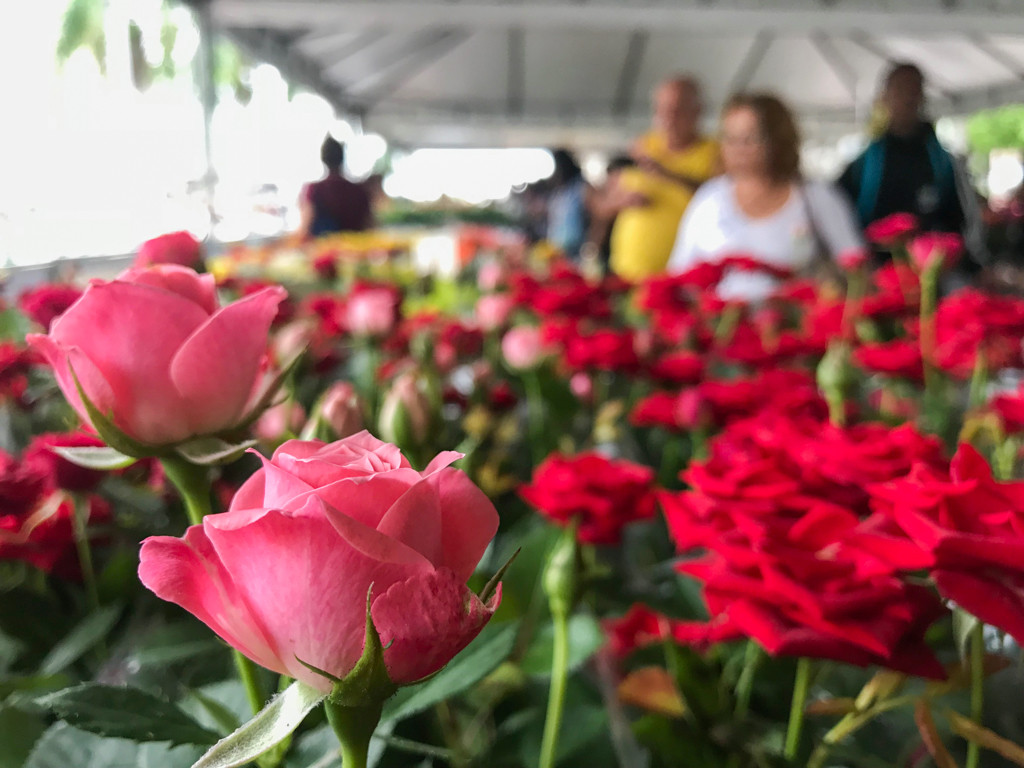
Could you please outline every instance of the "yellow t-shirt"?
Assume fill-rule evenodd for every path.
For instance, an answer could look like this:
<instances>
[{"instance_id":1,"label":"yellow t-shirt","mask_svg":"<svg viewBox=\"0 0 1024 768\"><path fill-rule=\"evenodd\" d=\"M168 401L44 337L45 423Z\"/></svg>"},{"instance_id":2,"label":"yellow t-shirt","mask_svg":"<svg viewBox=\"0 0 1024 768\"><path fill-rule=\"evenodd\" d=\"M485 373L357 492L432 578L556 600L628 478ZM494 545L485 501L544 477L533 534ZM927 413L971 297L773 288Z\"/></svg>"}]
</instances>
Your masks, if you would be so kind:
<instances>
[{"instance_id":1,"label":"yellow t-shirt","mask_svg":"<svg viewBox=\"0 0 1024 768\"><path fill-rule=\"evenodd\" d=\"M638 168L627 168L620 172L620 182L627 190L640 193L648 199L648 205L623 209L615 219L610 244L610 264L613 271L624 279L635 281L663 272L670 257L681 218L693 195L689 188L666 178L648 173ZM641 151L673 173L704 181L716 172L718 161L718 145L713 139L701 139L680 151L669 151L661 134L649 133L640 138Z\"/></svg>"}]
</instances>

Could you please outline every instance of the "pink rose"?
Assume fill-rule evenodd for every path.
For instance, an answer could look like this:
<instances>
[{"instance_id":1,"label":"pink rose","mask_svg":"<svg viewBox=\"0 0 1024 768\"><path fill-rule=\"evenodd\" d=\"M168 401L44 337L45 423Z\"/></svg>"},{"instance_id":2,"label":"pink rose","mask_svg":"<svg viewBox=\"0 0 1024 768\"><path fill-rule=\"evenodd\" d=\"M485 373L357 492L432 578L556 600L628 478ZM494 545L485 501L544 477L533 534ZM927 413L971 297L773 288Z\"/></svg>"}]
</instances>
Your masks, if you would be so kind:
<instances>
[{"instance_id":1,"label":"pink rose","mask_svg":"<svg viewBox=\"0 0 1024 768\"><path fill-rule=\"evenodd\" d=\"M174 264L187 267L196 267L202 263L201 245L190 232L181 231L163 235L147 241L140 247L134 263L134 267L146 267L161 264Z\"/></svg>"},{"instance_id":2,"label":"pink rose","mask_svg":"<svg viewBox=\"0 0 1024 768\"><path fill-rule=\"evenodd\" d=\"M477 322L484 331L494 331L504 326L507 322L514 305L511 295L507 294L494 294L481 297L477 302L475 310Z\"/></svg>"},{"instance_id":3,"label":"pink rose","mask_svg":"<svg viewBox=\"0 0 1024 768\"><path fill-rule=\"evenodd\" d=\"M286 291L279 287L267 288L223 308L219 307L213 278L176 265L161 265L146 269L130 269L111 282L93 282L78 301L54 322L48 335L31 334L27 338L53 368L61 390L85 422L89 421L72 376L74 370L88 399L124 433L137 442L155 446L173 444L195 436L221 433L241 424L258 398L257 386L267 342L268 328Z\"/></svg>"},{"instance_id":4,"label":"pink rose","mask_svg":"<svg viewBox=\"0 0 1024 768\"><path fill-rule=\"evenodd\" d=\"M355 292L349 297L346 309L347 330L356 335L382 336L390 332L396 323L396 297L392 290L371 288Z\"/></svg>"},{"instance_id":5,"label":"pink rose","mask_svg":"<svg viewBox=\"0 0 1024 768\"><path fill-rule=\"evenodd\" d=\"M190 526L183 538L149 537L141 547L139 579L160 597L188 609L233 647L263 666L328 692L332 683L303 665L300 660L343 678L352 668L362 653L368 590L372 588L371 615L385 647L384 660L393 683L411 683L437 671L476 636L498 605L501 588L486 605L464 585L498 527L498 515L486 496L461 472L447 466L461 455L451 452L438 455L422 473L412 469L398 449L363 432L332 444L309 441L288 441L238 490L227 513L206 516L201 526Z\"/></svg>"},{"instance_id":6,"label":"pink rose","mask_svg":"<svg viewBox=\"0 0 1024 768\"><path fill-rule=\"evenodd\" d=\"M534 326L521 326L509 330L504 336L501 343L502 353L509 366L515 369L529 369L538 364L544 351L540 329Z\"/></svg>"},{"instance_id":7,"label":"pink rose","mask_svg":"<svg viewBox=\"0 0 1024 768\"><path fill-rule=\"evenodd\" d=\"M933 259L942 259L944 268L949 268L956 264L963 250L963 238L955 233L946 233L934 232L919 235L910 242L908 249L912 262L919 271L924 271Z\"/></svg>"},{"instance_id":8,"label":"pink rose","mask_svg":"<svg viewBox=\"0 0 1024 768\"><path fill-rule=\"evenodd\" d=\"M481 265L478 272L477 283L480 290L484 292L490 292L495 290L502 281L504 277L504 270L502 264L496 261L489 261Z\"/></svg>"}]
</instances>

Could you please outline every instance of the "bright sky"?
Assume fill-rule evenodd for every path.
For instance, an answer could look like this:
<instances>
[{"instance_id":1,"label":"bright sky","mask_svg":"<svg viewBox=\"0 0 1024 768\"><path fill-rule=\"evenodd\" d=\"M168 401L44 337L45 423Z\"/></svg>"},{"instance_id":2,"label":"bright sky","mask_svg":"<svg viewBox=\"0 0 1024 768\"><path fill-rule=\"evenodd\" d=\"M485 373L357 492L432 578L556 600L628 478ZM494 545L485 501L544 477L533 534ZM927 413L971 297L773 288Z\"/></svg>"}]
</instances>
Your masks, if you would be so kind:
<instances>
[{"instance_id":1,"label":"bright sky","mask_svg":"<svg viewBox=\"0 0 1024 768\"><path fill-rule=\"evenodd\" d=\"M176 229L188 229L203 237L209 234L209 219L199 182L205 171L202 111L187 67L197 51L198 35L188 10L177 6L172 12L180 30L172 55L184 75L154 84L142 94L131 86L127 53L127 18L133 18L143 30L143 40L159 40L160 0L108 0L108 74L104 78L89 51L78 51L61 67L54 56L67 0L38 0L20 5L17 23L0 25L0 100L5 106L5 119L0 120L0 266L39 263L66 256L128 253L147 238ZM221 218L213 233L221 241L276 234L297 224L296 201L303 184L322 175L318 148L327 131L348 142L348 172L355 177L366 177L388 146L380 136L356 134L321 97L301 92L289 100L286 83L274 67L263 64L251 69L252 100L243 107L229 89L221 92L212 125L214 166L220 179L215 206ZM507 197L511 187L548 176L554 166L544 150L425 150L398 157L385 187L390 194L425 202L445 194L475 203Z\"/></svg>"}]
</instances>

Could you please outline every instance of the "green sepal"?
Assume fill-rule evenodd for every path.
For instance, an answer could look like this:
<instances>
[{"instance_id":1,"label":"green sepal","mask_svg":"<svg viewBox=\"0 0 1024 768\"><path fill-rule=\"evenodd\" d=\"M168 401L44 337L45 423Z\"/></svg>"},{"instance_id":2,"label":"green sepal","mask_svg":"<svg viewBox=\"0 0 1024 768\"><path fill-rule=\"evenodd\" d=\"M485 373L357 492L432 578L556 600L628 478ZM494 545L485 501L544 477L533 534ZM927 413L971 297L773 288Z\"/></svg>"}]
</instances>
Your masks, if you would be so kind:
<instances>
[{"instance_id":1,"label":"green sepal","mask_svg":"<svg viewBox=\"0 0 1024 768\"><path fill-rule=\"evenodd\" d=\"M75 383L76 389L85 409L90 421L100 437L110 447L124 455L136 458L145 458L159 455L159 450L139 442L122 432L87 396L69 360L69 370Z\"/></svg>"},{"instance_id":2,"label":"green sepal","mask_svg":"<svg viewBox=\"0 0 1024 768\"><path fill-rule=\"evenodd\" d=\"M88 469L101 471L116 470L128 467L135 463L137 459L126 455L109 446L53 446L51 450L68 461L78 466Z\"/></svg>"},{"instance_id":3,"label":"green sepal","mask_svg":"<svg viewBox=\"0 0 1024 768\"><path fill-rule=\"evenodd\" d=\"M342 680L327 675L335 684L327 698L333 705L345 707L364 707L376 704L381 704L398 689L388 674L383 655L384 647L372 619L371 608L372 585L367 595L365 636L362 655L350 672Z\"/></svg>"},{"instance_id":4,"label":"green sepal","mask_svg":"<svg viewBox=\"0 0 1024 768\"><path fill-rule=\"evenodd\" d=\"M478 596L482 603L487 604L490 600L508 569L520 553L522 548L518 547L508 559L495 573L488 581Z\"/></svg>"},{"instance_id":5,"label":"green sepal","mask_svg":"<svg viewBox=\"0 0 1024 768\"><path fill-rule=\"evenodd\" d=\"M204 436L195 438L175 446L173 451L192 464L207 467L231 463L243 455L245 451L257 444L256 440L251 439L236 443L231 443L216 436Z\"/></svg>"},{"instance_id":6,"label":"green sepal","mask_svg":"<svg viewBox=\"0 0 1024 768\"><path fill-rule=\"evenodd\" d=\"M304 346L289 360L285 364L272 380L265 391L246 416L235 429L231 430L232 433L240 433L244 434L273 403L275 397L285 381L296 369L306 350Z\"/></svg>"}]
</instances>

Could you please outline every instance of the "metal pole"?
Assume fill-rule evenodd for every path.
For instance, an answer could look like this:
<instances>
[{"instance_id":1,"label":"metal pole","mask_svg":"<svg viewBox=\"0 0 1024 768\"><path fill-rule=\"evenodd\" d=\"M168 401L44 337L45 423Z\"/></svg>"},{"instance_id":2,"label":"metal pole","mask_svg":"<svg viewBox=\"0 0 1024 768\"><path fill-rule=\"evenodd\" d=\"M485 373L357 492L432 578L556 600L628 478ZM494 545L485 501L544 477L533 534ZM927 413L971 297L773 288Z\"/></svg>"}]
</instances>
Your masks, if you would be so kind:
<instances>
[{"instance_id":1,"label":"metal pole","mask_svg":"<svg viewBox=\"0 0 1024 768\"><path fill-rule=\"evenodd\" d=\"M216 220L214 201L217 177L213 161L212 142L212 120L217 101L216 86L214 75L214 39L215 33L211 10L212 0L193 0L192 5L195 11L200 40L197 58L196 79L203 110L204 124L204 143L206 166L203 180L210 220L211 235Z\"/></svg>"}]
</instances>

